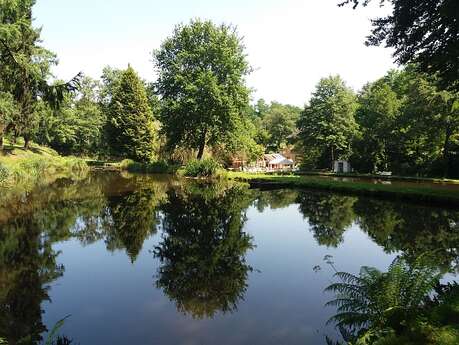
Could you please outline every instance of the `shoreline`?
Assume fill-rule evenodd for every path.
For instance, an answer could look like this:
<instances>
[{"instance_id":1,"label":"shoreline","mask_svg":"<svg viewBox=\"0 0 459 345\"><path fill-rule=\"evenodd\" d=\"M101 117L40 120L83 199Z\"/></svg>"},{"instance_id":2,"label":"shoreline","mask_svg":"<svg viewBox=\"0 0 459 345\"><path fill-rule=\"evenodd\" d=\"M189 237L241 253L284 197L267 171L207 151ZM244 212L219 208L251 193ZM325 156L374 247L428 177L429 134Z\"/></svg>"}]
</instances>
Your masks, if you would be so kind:
<instances>
[{"instance_id":1,"label":"shoreline","mask_svg":"<svg viewBox=\"0 0 459 345\"><path fill-rule=\"evenodd\" d=\"M440 204L446 206L459 206L459 191L451 190L414 185L402 187L392 185L376 184L368 182L344 181L339 181L318 177L314 177L302 175L269 175L238 173L228 173L228 178L239 181L248 183L252 188L276 189L283 188L296 188L320 190L388 199L392 200L411 201L426 204Z\"/></svg>"}]
</instances>

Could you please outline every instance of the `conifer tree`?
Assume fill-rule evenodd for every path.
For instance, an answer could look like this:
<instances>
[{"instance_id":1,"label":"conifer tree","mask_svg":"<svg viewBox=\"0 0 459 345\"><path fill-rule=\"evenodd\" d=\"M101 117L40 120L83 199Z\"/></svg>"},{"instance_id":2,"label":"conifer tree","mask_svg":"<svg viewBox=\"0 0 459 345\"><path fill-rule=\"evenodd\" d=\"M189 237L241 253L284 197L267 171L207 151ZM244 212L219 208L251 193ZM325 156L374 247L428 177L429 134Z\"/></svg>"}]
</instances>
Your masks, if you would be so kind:
<instances>
[{"instance_id":1,"label":"conifer tree","mask_svg":"<svg viewBox=\"0 0 459 345\"><path fill-rule=\"evenodd\" d=\"M122 72L119 83L114 92L109 107L109 111L107 125L107 140L112 154L121 157L129 158L137 161L146 162L153 159L157 141L156 138L156 126L150 109L148 103L148 99L144 85L132 67L128 66L126 70Z\"/></svg>"}]
</instances>

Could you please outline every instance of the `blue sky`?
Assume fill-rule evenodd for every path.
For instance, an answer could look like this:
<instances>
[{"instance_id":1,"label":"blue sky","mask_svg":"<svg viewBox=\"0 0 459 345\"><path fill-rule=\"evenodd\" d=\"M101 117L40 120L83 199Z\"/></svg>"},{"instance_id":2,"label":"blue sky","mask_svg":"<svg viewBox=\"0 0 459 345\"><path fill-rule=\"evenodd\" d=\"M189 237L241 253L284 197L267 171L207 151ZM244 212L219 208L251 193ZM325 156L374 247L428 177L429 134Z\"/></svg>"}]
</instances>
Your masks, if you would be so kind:
<instances>
[{"instance_id":1,"label":"blue sky","mask_svg":"<svg viewBox=\"0 0 459 345\"><path fill-rule=\"evenodd\" d=\"M146 80L155 80L155 74L151 60L151 52L160 45L163 39L169 36L177 23L187 22L192 18L210 19L217 23L224 22L236 25L244 41L249 60L255 70L248 79L248 85L254 89L253 99L263 98L302 106L308 99L319 79L332 74L340 74L353 89L358 89L366 82L381 77L388 69L393 68L391 51L385 48L365 47L363 42L371 27L369 19L388 10L374 6L356 11L349 8L337 8L337 0L170 0L166 1L146 0L91 0L38 0L34 9L35 25L43 27L42 36L45 46L58 54L60 64L54 69L56 77L66 79L81 71L95 78L99 78L103 67L107 65L124 68L130 63Z\"/></svg>"}]
</instances>

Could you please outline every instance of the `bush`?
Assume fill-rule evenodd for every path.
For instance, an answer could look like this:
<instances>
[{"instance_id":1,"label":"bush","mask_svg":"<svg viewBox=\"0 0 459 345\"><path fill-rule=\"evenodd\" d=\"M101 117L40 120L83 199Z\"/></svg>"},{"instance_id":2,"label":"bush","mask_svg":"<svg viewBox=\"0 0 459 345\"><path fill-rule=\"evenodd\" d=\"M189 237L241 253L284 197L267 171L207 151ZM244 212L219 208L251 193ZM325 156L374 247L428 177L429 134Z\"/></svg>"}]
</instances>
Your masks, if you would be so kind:
<instances>
[{"instance_id":1,"label":"bush","mask_svg":"<svg viewBox=\"0 0 459 345\"><path fill-rule=\"evenodd\" d=\"M187 163L183 171L183 175L189 177L216 177L219 173L221 169L221 165L213 159L204 159L202 160L192 160Z\"/></svg>"}]
</instances>

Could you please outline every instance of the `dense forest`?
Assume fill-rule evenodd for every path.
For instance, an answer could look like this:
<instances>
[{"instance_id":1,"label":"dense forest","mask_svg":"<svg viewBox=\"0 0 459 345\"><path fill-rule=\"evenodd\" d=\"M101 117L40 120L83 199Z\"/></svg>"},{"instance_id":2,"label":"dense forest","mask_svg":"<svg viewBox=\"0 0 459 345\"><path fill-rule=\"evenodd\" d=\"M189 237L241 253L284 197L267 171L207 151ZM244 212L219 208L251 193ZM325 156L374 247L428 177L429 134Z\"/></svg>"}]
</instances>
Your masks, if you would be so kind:
<instances>
[{"instance_id":1,"label":"dense forest","mask_svg":"<svg viewBox=\"0 0 459 345\"><path fill-rule=\"evenodd\" d=\"M405 0L393 1L394 11L392 16L375 20L373 33L368 38L368 44L384 44L395 49L394 57L401 67L355 91L339 76L326 76L318 82L315 90L302 109L296 106L251 99L251 91L245 79L252 72L241 37L234 26L214 23L197 19L175 27L172 33L153 54L152 82L143 81L129 64L125 71L107 66L98 80L79 73L70 81L53 80L52 69L57 63L57 56L41 45L40 30L33 25L33 0L7 0L0 3L0 151L5 138L11 143L22 142L27 149L31 141L51 147L61 154L115 160L127 158L140 162L166 161L180 163L194 157L210 156L227 166L235 157L251 162L265 153L293 150L301 160L301 168L305 170L330 170L333 160L348 159L356 171L362 173L389 171L401 175L459 177L459 101L457 81L457 19L442 7L454 11L454 2L441 0L437 6L420 6L417 12L408 10ZM447 26L441 54L437 51L438 45L412 45L417 33L398 26L397 14L409 19L405 24L431 32L433 38L443 33L421 18L429 15ZM411 34L402 39L396 32L403 31ZM360 1L346 1L353 3L357 8Z\"/></svg>"}]
</instances>

